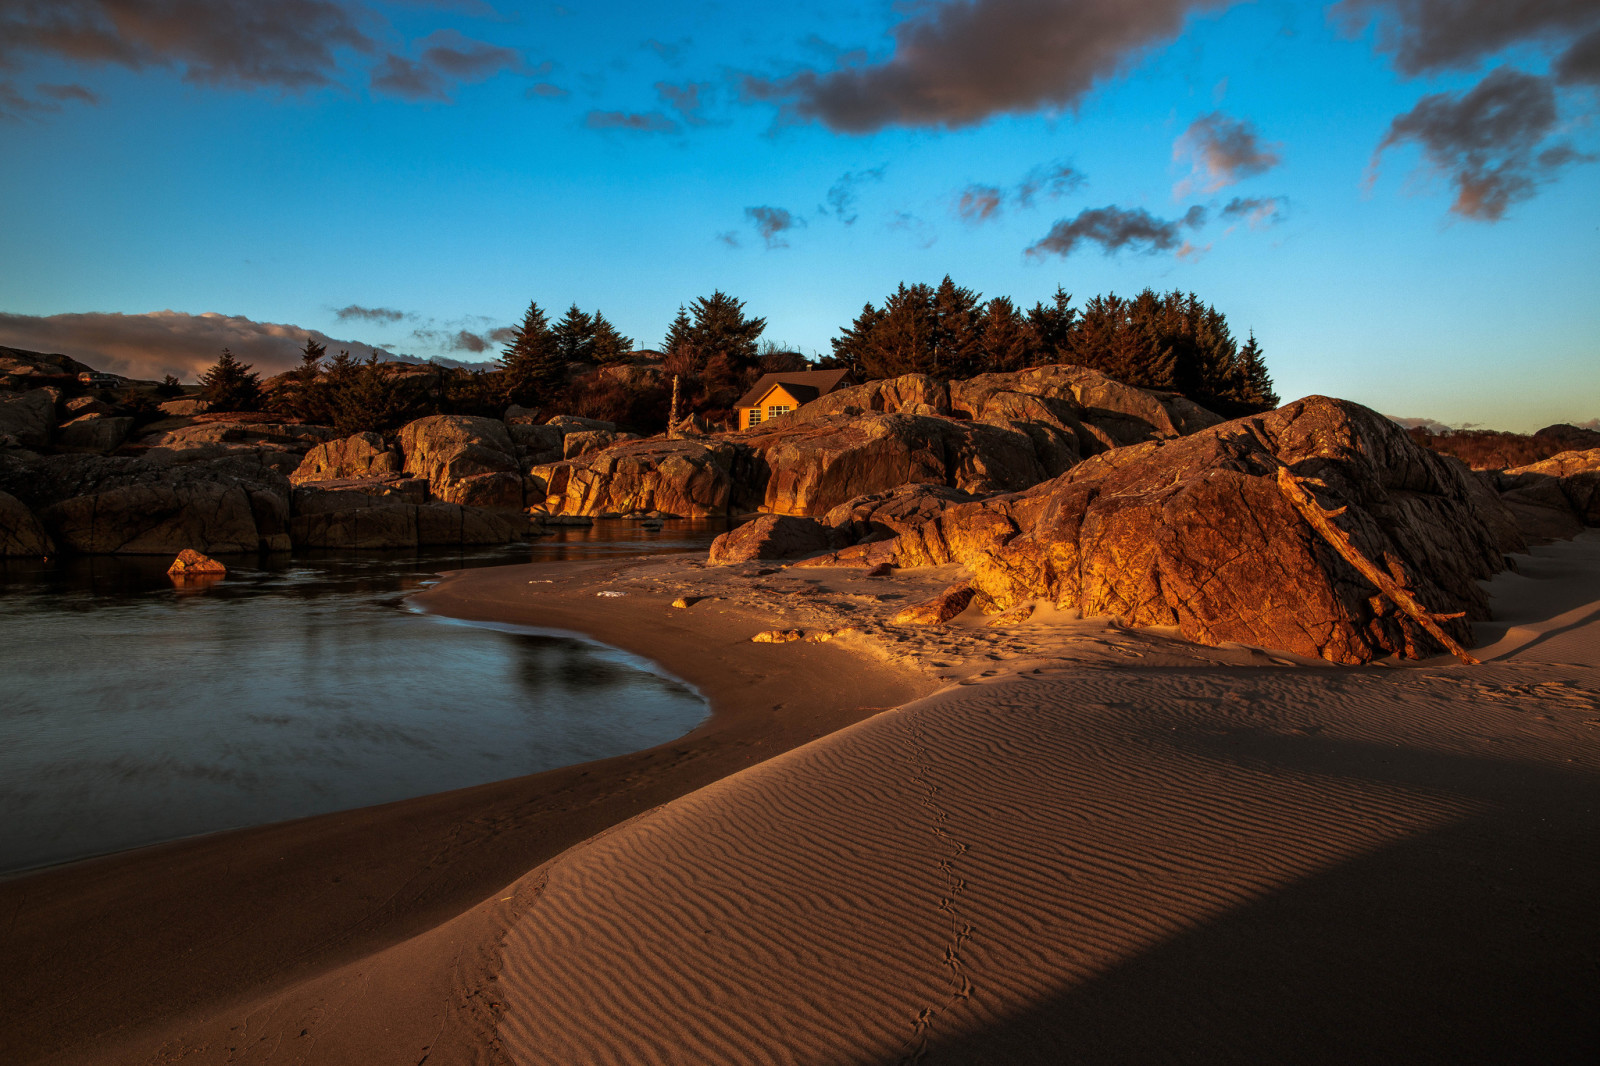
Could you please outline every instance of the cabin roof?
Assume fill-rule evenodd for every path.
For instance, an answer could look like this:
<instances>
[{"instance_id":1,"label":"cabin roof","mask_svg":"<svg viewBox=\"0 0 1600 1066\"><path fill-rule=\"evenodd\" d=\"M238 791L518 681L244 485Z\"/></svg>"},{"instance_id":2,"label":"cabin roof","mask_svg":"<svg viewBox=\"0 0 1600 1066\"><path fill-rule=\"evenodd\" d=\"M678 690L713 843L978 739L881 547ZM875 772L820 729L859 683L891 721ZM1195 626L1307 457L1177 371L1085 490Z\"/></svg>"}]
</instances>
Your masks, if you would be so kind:
<instances>
[{"instance_id":1,"label":"cabin roof","mask_svg":"<svg viewBox=\"0 0 1600 1066\"><path fill-rule=\"evenodd\" d=\"M781 386L802 404L834 391L850 375L847 369L827 370L764 374L738 402L737 407L751 407L757 405L775 386Z\"/></svg>"}]
</instances>

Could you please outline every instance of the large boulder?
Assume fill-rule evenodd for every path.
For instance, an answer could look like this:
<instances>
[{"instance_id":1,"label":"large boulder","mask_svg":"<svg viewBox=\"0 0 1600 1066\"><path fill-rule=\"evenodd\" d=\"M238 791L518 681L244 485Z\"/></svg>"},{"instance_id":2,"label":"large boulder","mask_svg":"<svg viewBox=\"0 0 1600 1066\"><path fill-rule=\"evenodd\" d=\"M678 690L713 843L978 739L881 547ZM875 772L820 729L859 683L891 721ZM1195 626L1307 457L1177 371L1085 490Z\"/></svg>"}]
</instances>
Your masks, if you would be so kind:
<instances>
[{"instance_id":1,"label":"large boulder","mask_svg":"<svg viewBox=\"0 0 1600 1066\"><path fill-rule=\"evenodd\" d=\"M614 430L580 430L566 433L563 439L561 458L569 460L580 458L585 455L603 450L621 441L640 439L637 434Z\"/></svg>"},{"instance_id":2,"label":"large boulder","mask_svg":"<svg viewBox=\"0 0 1600 1066\"><path fill-rule=\"evenodd\" d=\"M828 511L822 520L824 525L836 529L853 544L886 539L917 528L937 517L952 505L971 502L976 498L971 494L946 485L921 483L905 485L886 491L858 496Z\"/></svg>"},{"instance_id":3,"label":"large boulder","mask_svg":"<svg viewBox=\"0 0 1600 1066\"><path fill-rule=\"evenodd\" d=\"M1477 582L1504 568L1504 552L1523 548L1507 512L1462 464L1417 446L1402 429L1372 411L1345 401L1314 396L1267 414L1228 422L1179 439L1132 445L1103 453L1026 492L950 507L937 518L892 540L845 549L819 561L830 566L963 564L987 609L1001 611L1037 598L1090 615L1116 616L1133 625L1176 626L1186 638L1203 644L1246 643L1344 663L1360 663L1393 653L1416 655L1435 649L1431 638L1389 602L1292 505L1276 481L1279 466L1326 483L1317 493L1326 508L1349 508L1333 521L1368 560L1401 575L1420 601L1435 613L1464 612L1464 617L1443 623L1456 641L1471 644L1470 622L1488 617L1488 602Z\"/></svg>"},{"instance_id":4,"label":"large boulder","mask_svg":"<svg viewBox=\"0 0 1600 1066\"><path fill-rule=\"evenodd\" d=\"M294 484L334 480L378 478L402 472L403 460L398 453L388 448L380 435L372 432L362 432L351 436L319 444L309 450L299 465L289 476Z\"/></svg>"},{"instance_id":5,"label":"large boulder","mask_svg":"<svg viewBox=\"0 0 1600 1066\"><path fill-rule=\"evenodd\" d=\"M1504 501L1528 536L1543 539L1560 539L1574 536L1585 526L1600 525L1600 447L1586 450L1563 452L1542 461L1491 475Z\"/></svg>"},{"instance_id":6,"label":"large boulder","mask_svg":"<svg viewBox=\"0 0 1600 1066\"><path fill-rule=\"evenodd\" d=\"M186 547L210 554L288 549L289 483L281 474L257 462L237 457L166 465L136 458L62 455L0 468L0 486L31 507L59 547L89 554L174 554Z\"/></svg>"},{"instance_id":7,"label":"large boulder","mask_svg":"<svg viewBox=\"0 0 1600 1066\"><path fill-rule=\"evenodd\" d=\"M127 439L134 426L135 420L132 416L106 416L99 413L87 413L59 427L56 433L55 445L58 451L100 454L108 454L118 449Z\"/></svg>"},{"instance_id":8,"label":"large boulder","mask_svg":"<svg viewBox=\"0 0 1600 1066\"><path fill-rule=\"evenodd\" d=\"M182 464L228 458L237 458L259 463L286 475L298 469L306 452L334 437L334 431L326 427L262 421L219 418L165 429L158 428L137 440L137 448L148 461L161 464Z\"/></svg>"},{"instance_id":9,"label":"large boulder","mask_svg":"<svg viewBox=\"0 0 1600 1066\"><path fill-rule=\"evenodd\" d=\"M781 559L812 555L841 547L845 542L841 534L814 519L782 515L761 515L717 537L711 545L708 558L711 565L727 565L759 559Z\"/></svg>"},{"instance_id":10,"label":"large boulder","mask_svg":"<svg viewBox=\"0 0 1600 1066\"><path fill-rule=\"evenodd\" d=\"M0 393L0 437L12 437L24 448L41 448L49 445L56 422L56 406L60 392L49 388L37 388L16 394Z\"/></svg>"},{"instance_id":11,"label":"large boulder","mask_svg":"<svg viewBox=\"0 0 1600 1066\"><path fill-rule=\"evenodd\" d=\"M576 460L533 468L531 475L547 484L547 507L556 514L591 515L607 513L660 512L688 517L725 516L732 510L733 472L741 450L723 440L673 440L657 437L621 443Z\"/></svg>"},{"instance_id":12,"label":"large boulder","mask_svg":"<svg viewBox=\"0 0 1600 1066\"><path fill-rule=\"evenodd\" d=\"M517 494L521 493L521 473L515 445L505 424L496 419L458 415L437 415L416 420L401 428L398 435L406 473L428 479L435 497L446 502L466 503L468 495L483 498L478 485L464 485L467 479L486 474L514 475L506 484L514 482Z\"/></svg>"},{"instance_id":13,"label":"large boulder","mask_svg":"<svg viewBox=\"0 0 1600 1066\"><path fill-rule=\"evenodd\" d=\"M0 490L0 557L43 557L55 552L54 544L45 528L29 508L15 497Z\"/></svg>"},{"instance_id":14,"label":"large boulder","mask_svg":"<svg viewBox=\"0 0 1600 1066\"><path fill-rule=\"evenodd\" d=\"M508 543L520 539L526 523L493 513L449 503L427 502L428 486L423 479L391 479L383 480L346 480L303 484L294 490L293 542L297 547L343 549L383 549Z\"/></svg>"}]
</instances>

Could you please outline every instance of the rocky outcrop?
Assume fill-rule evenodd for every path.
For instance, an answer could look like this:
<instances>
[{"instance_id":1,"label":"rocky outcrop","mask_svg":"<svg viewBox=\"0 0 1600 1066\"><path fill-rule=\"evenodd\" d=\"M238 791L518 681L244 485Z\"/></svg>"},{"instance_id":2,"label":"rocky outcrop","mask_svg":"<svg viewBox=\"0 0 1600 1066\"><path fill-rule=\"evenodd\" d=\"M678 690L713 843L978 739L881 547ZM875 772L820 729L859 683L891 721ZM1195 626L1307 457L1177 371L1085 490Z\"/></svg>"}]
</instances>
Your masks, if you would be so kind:
<instances>
[{"instance_id":1,"label":"rocky outcrop","mask_svg":"<svg viewBox=\"0 0 1600 1066\"><path fill-rule=\"evenodd\" d=\"M607 448L621 441L640 439L637 434L611 430L579 430L565 433L562 443L562 458L570 460Z\"/></svg>"},{"instance_id":2,"label":"rocky outcrop","mask_svg":"<svg viewBox=\"0 0 1600 1066\"><path fill-rule=\"evenodd\" d=\"M434 496L441 501L517 508L523 507L522 478L515 446L505 424L497 419L457 415L436 415L417 420L401 428L398 435L406 473L427 479Z\"/></svg>"},{"instance_id":3,"label":"rocky outcrop","mask_svg":"<svg viewBox=\"0 0 1600 1066\"><path fill-rule=\"evenodd\" d=\"M93 373L93 368L61 354L43 353L0 346L0 389L26 390L45 385L63 385L77 380L80 374Z\"/></svg>"},{"instance_id":4,"label":"rocky outcrop","mask_svg":"<svg viewBox=\"0 0 1600 1066\"><path fill-rule=\"evenodd\" d=\"M1586 450L1562 452L1543 461L1488 476L1526 535L1538 539L1564 539L1576 535L1585 526L1600 525L1600 447Z\"/></svg>"},{"instance_id":5,"label":"rocky outcrop","mask_svg":"<svg viewBox=\"0 0 1600 1066\"><path fill-rule=\"evenodd\" d=\"M150 462L161 464L180 464L230 458L253 461L286 475L297 470L308 450L335 437L334 431L326 427L296 424L220 419L183 425L146 434L136 442L138 451Z\"/></svg>"},{"instance_id":6,"label":"rocky outcrop","mask_svg":"<svg viewBox=\"0 0 1600 1066\"><path fill-rule=\"evenodd\" d=\"M740 460L740 450L726 440L671 440L659 437L625 442L573 462L551 464L533 469L531 475L545 484L548 510L553 514L590 515L609 513L657 512L688 517L721 516L731 512L735 465Z\"/></svg>"},{"instance_id":7,"label":"rocky outcrop","mask_svg":"<svg viewBox=\"0 0 1600 1066\"><path fill-rule=\"evenodd\" d=\"M42 557L54 553L55 546L46 529L29 508L15 497L0 490L0 557Z\"/></svg>"},{"instance_id":8,"label":"rocky outcrop","mask_svg":"<svg viewBox=\"0 0 1600 1066\"><path fill-rule=\"evenodd\" d=\"M428 483L421 479L332 481L301 485L294 490L292 529L294 543L301 547L340 549L385 549L510 543L520 539L526 528L525 520L450 503L428 502Z\"/></svg>"},{"instance_id":9,"label":"rocky outcrop","mask_svg":"<svg viewBox=\"0 0 1600 1066\"><path fill-rule=\"evenodd\" d=\"M168 574L178 576L224 576L228 570L224 564L192 549L185 548L181 551L168 569Z\"/></svg>"},{"instance_id":10,"label":"rocky outcrop","mask_svg":"<svg viewBox=\"0 0 1600 1066\"><path fill-rule=\"evenodd\" d=\"M59 427L56 433L55 446L57 450L65 452L100 454L109 454L117 450L127 439L135 424L135 418L128 416L106 416L99 413L87 413Z\"/></svg>"},{"instance_id":11,"label":"rocky outcrop","mask_svg":"<svg viewBox=\"0 0 1600 1066\"><path fill-rule=\"evenodd\" d=\"M951 505L972 502L975 496L945 485L923 483L904 485L887 491L859 496L828 511L822 519L823 525L836 529L852 544L885 539L917 528L935 518Z\"/></svg>"},{"instance_id":12,"label":"rocky outcrop","mask_svg":"<svg viewBox=\"0 0 1600 1066\"><path fill-rule=\"evenodd\" d=\"M188 546L211 554L289 549L289 484L282 474L249 459L229 458L165 465L136 458L62 455L0 467L0 487L30 506L60 548L91 554L174 554Z\"/></svg>"},{"instance_id":13,"label":"rocky outcrop","mask_svg":"<svg viewBox=\"0 0 1600 1066\"><path fill-rule=\"evenodd\" d=\"M380 435L372 432L361 432L348 437L319 444L309 450L297 468L289 475L291 482L296 484L321 481L378 478L402 472L403 460L397 452L388 448Z\"/></svg>"},{"instance_id":14,"label":"rocky outcrop","mask_svg":"<svg viewBox=\"0 0 1600 1066\"><path fill-rule=\"evenodd\" d=\"M713 565L728 565L759 559L782 559L812 555L842 547L845 542L842 534L813 519L792 516L762 515L714 539L709 551L709 562Z\"/></svg>"},{"instance_id":15,"label":"rocky outcrop","mask_svg":"<svg viewBox=\"0 0 1600 1066\"><path fill-rule=\"evenodd\" d=\"M56 389L38 388L15 394L0 393L0 438L10 437L23 448L42 448L49 445L56 422L56 405L60 394Z\"/></svg>"},{"instance_id":16,"label":"rocky outcrop","mask_svg":"<svg viewBox=\"0 0 1600 1066\"><path fill-rule=\"evenodd\" d=\"M1179 439L1143 443L1103 453L1026 492L950 507L937 518L892 540L849 548L817 561L830 566L964 564L986 610L1005 610L1038 598L1089 615L1116 616L1133 625L1176 626L1187 639L1213 645L1237 641L1345 663L1361 663L1392 653L1418 655L1436 649L1431 638L1386 600L1307 523L1277 485L1281 464L1301 476L1323 479L1322 504L1349 509L1335 520L1365 557L1402 576L1416 597L1432 612L1465 614L1445 625L1454 639L1471 644L1470 621L1487 618L1487 600L1477 582L1504 568L1504 553L1522 548L1507 513L1462 464L1417 446L1400 428L1366 407L1315 396L1270 413L1219 425Z\"/></svg>"}]
</instances>

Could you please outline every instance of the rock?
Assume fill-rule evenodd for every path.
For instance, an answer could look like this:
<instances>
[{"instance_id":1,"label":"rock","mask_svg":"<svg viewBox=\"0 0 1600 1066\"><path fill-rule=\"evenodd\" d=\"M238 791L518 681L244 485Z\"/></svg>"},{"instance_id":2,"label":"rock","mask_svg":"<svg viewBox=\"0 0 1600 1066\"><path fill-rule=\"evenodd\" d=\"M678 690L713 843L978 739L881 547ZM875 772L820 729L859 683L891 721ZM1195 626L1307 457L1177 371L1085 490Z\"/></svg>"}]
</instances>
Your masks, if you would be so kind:
<instances>
[{"instance_id":1,"label":"rock","mask_svg":"<svg viewBox=\"0 0 1600 1066\"><path fill-rule=\"evenodd\" d=\"M639 439L638 435L614 430L579 430L564 434L561 458L570 460L579 458L587 454L605 449L620 441L635 440Z\"/></svg>"},{"instance_id":2,"label":"rock","mask_svg":"<svg viewBox=\"0 0 1600 1066\"><path fill-rule=\"evenodd\" d=\"M177 575L226 575L227 569L224 564L192 549L185 548L181 551L168 569L168 574Z\"/></svg>"},{"instance_id":3,"label":"rock","mask_svg":"<svg viewBox=\"0 0 1600 1066\"><path fill-rule=\"evenodd\" d=\"M115 408L91 396L78 396L66 401L61 405L69 418L80 418L86 415L115 415Z\"/></svg>"},{"instance_id":4,"label":"rock","mask_svg":"<svg viewBox=\"0 0 1600 1066\"><path fill-rule=\"evenodd\" d=\"M823 524L837 529L853 543L885 539L919 527L953 504L970 502L976 497L947 485L922 483L901 486L887 491L859 496L832 509L822 519Z\"/></svg>"},{"instance_id":5,"label":"rock","mask_svg":"<svg viewBox=\"0 0 1600 1066\"><path fill-rule=\"evenodd\" d=\"M228 458L173 465L126 457L58 455L0 470L0 486L31 506L60 547L83 553L172 555L189 546L210 554L288 549L289 482L273 470L249 459Z\"/></svg>"},{"instance_id":6,"label":"rock","mask_svg":"<svg viewBox=\"0 0 1600 1066\"><path fill-rule=\"evenodd\" d=\"M1471 643L1470 622L1488 617L1487 599L1477 583L1505 567L1504 553L1522 548L1507 513L1462 464L1420 447L1388 419L1354 403L1314 396L1267 414L1240 419L1173 440L1150 442L1106 452L1025 493L950 507L926 525L888 541L848 548L816 563L857 566L887 561L899 566L958 563L971 570L971 585L998 611L1038 598L1093 616L1117 616L1132 625L1177 626L1185 638L1202 644L1245 643L1354 665L1390 654L1418 655L1433 650L1432 639L1386 601L1302 518L1276 485L1278 464L1327 483L1318 493L1326 507L1349 507L1337 521L1369 560L1393 560L1420 601L1435 613L1466 613L1445 626L1455 640Z\"/></svg>"},{"instance_id":7,"label":"rock","mask_svg":"<svg viewBox=\"0 0 1600 1066\"><path fill-rule=\"evenodd\" d=\"M564 435L574 432L593 431L615 432L618 428L617 424L611 422L572 415L557 415L547 420L546 425L557 429Z\"/></svg>"},{"instance_id":8,"label":"rock","mask_svg":"<svg viewBox=\"0 0 1600 1066\"><path fill-rule=\"evenodd\" d=\"M546 478L550 494L546 502L554 514L583 515L656 511L689 517L724 516L730 513L734 467L741 453L735 445L723 440L669 440L662 436L620 443L576 461L534 468L532 475Z\"/></svg>"},{"instance_id":9,"label":"rock","mask_svg":"<svg viewBox=\"0 0 1600 1066\"><path fill-rule=\"evenodd\" d=\"M0 385L10 380L13 388L25 389L51 382L63 384L75 381L81 373L94 373L93 368L61 354L51 354L0 346Z\"/></svg>"},{"instance_id":10,"label":"rock","mask_svg":"<svg viewBox=\"0 0 1600 1066\"><path fill-rule=\"evenodd\" d=\"M1562 452L1545 460L1492 475L1504 502L1511 510L1524 534L1539 539L1564 539L1576 535L1583 526L1600 525L1600 447L1586 450Z\"/></svg>"},{"instance_id":11,"label":"rock","mask_svg":"<svg viewBox=\"0 0 1600 1066\"><path fill-rule=\"evenodd\" d=\"M802 640L805 635L804 630L782 630L774 629L758 633L751 638L751 642L760 643L788 643Z\"/></svg>"},{"instance_id":12,"label":"rock","mask_svg":"<svg viewBox=\"0 0 1600 1066\"><path fill-rule=\"evenodd\" d=\"M726 565L760 559L788 558L828 551L843 546L844 540L837 532L813 519L780 515L762 515L716 538L710 547L709 562L713 565Z\"/></svg>"},{"instance_id":13,"label":"rock","mask_svg":"<svg viewBox=\"0 0 1600 1066\"><path fill-rule=\"evenodd\" d=\"M563 434L560 427L508 421L507 428L512 439L519 461L525 465L536 465L560 460L563 456Z\"/></svg>"},{"instance_id":14,"label":"rock","mask_svg":"<svg viewBox=\"0 0 1600 1066\"><path fill-rule=\"evenodd\" d=\"M108 454L115 451L125 442L135 423L135 419L130 416L107 417L99 413L87 413L57 429L55 445L58 451L99 454Z\"/></svg>"},{"instance_id":15,"label":"rock","mask_svg":"<svg viewBox=\"0 0 1600 1066\"><path fill-rule=\"evenodd\" d=\"M502 419L508 426L532 424L536 417L537 413L536 409L529 409L516 404L510 404L505 412Z\"/></svg>"},{"instance_id":16,"label":"rock","mask_svg":"<svg viewBox=\"0 0 1600 1066\"><path fill-rule=\"evenodd\" d=\"M325 427L220 418L149 433L136 442L149 462L165 464L179 464L233 457L252 460L284 474L297 470L309 450L333 437L333 431Z\"/></svg>"},{"instance_id":17,"label":"rock","mask_svg":"<svg viewBox=\"0 0 1600 1066\"><path fill-rule=\"evenodd\" d=\"M967 609L974 599L975 591L971 585L960 583L951 586L927 601L906 607L891 618L892 623L903 625L938 625L953 619Z\"/></svg>"},{"instance_id":18,"label":"rock","mask_svg":"<svg viewBox=\"0 0 1600 1066\"><path fill-rule=\"evenodd\" d=\"M36 388L17 394L0 393L0 435L14 437L22 448L42 448L49 446L56 421L56 405L59 393L56 389Z\"/></svg>"},{"instance_id":19,"label":"rock","mask_svg":"<svg viewBox=\"0 0 1600 1066\"><path fill-rule=\"evenodd\" d=\"M869 568L863 572L863 576L869 578L887 577L893 575L894 567L888 563L880 563Z\"/></svg>"},{"instance_id":20,"label":"rock","mask_svg":"<svg viewBox=\"0 0 1600 1066\"><path fill-rule=\"evenodd\" d=\"M487 493L503 501L511 495L513 482L517 496L521 493L521 470L516 455L516 448L505 425L496 419L457 415L437 415L416 420L401 428L398 435L406 473L427 478L435 497L446 502L466 503L465 497L484 498ZM463 487L465 480L482 474L501 474L514 475L509 481L497 483L491 493L478 483ZM514 505L518 510L525 504L520 499Z\"/></svg>"},{"instance_id":21,"label":"rock","mask_svg":"<svg viewBox=\"0 0 1600 1066\"><path fill-rule=\"evenodd\" d=\"M166 401L158 405L158 409L170 417L190 417L204 413L209 410L210 405L207 401L197 398L182 398Z\"/></svg>"},{"instance_id":22,"label":"rock","mask_svg":"<svg viewBox=\"0 0 1600 1066\"><path fill-rule=\"evenodd\" d=\"M297 547L372 549L510 543L520 539L524 530L518 521L509 516L448 503L428 502L428 483L422 479L381 479L307 483L294 490L293 540Z\"/></svg>"},{"instance_id":23,"label":"rock","mask_svg":"<svg viewBox=\"0 0 1600 1066\"><path fill-rule=\"evenodd\" d=\"M669 605L673 608L682 609L686 609L701 601L705 597L693 596L679 596Z\"/></svg>"},{"instance_id":24,"label":"rock","mask_svg":"<svg viewBox=\"0 0 1600 1066\"><path fill-rule=\"evenodd\" d=\"M374 432L362 432L351 436L319 444L311 448L297 468L289 475L291 482L297 484L320 481L377 478L402 472L403 461L400 455L387 447L382 437Z\"/></svg>"},{"instance_id":25,"label":"rock","mask_svg":"<svg viewBox=\"0 0 1600 1066\"><path fill-rule=\"evenodd\" d=\"M791 424L842 417L851 418L866 414L912 413L916 409L938 414L949 414L949 387L944 383L921 373L894 378L877 380L841 389L812 401L786 416Z\"/></svg>"},{"instance_id":26,"label":"rock","mask_svg":"<svg viewBox=\"0 0 1600 1066\"><path fill-rule=\"evenodd\" d=\"M43 557L54 553L55 546L46 529L29 508L15 497L0 490L0 558L11 557Z\"/></svg>"}]
</instances>

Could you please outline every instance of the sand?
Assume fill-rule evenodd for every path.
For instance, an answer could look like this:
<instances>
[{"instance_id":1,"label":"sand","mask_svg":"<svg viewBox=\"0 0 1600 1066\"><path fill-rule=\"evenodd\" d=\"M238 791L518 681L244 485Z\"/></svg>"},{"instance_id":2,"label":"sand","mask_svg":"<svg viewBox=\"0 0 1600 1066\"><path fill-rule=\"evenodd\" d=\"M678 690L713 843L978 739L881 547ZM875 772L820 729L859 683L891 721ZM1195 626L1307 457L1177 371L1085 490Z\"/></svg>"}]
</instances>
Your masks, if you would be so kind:
<instances>
[{"instance_id":1,"label":"sand","mask_svg":"<svg viewBox=\"0 0 1600 1066\"><path fill-rule=\"evenodd\" d=\"M1490 585L1497 621L1480 627L1478 668L1447 660L1343 669L1246 648L1206 649L1049 610L999 626L977 615L928 631L892 626L887 615L949 581L938 571L872 579L853 573L753 566L711 570L680 560L463 571L420 599L447 614L578 630L655 659L708 694L716 714L694 734L646 753L458 793L173 845L0 883L0 922L8 923L0 1061L137 1062L1110 1062L1593 1061L1600 1037L1600 532L1534 551ZM750 644L748 636L772 628L838 635L827 643ZM667 604L684 592L707 598L682 611Z\"/></svg>"}]
</instances>

